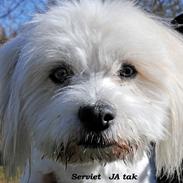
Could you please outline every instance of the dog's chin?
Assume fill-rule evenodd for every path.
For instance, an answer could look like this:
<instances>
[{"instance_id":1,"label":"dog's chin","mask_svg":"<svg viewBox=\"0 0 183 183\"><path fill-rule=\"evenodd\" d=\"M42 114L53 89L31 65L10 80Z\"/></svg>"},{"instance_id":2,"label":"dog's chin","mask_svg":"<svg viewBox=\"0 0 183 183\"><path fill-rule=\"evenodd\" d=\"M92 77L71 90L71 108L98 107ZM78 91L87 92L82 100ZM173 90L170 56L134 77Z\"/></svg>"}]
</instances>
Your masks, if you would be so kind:
<instances>
[{"instance_id":1,"label":"dog's chin","mask_svg":"<svg viewBox=\"0 0 183 183\"><path fill-rule=\"evenodd\" d=\"M120 140L116 141L108 139L102 139L104 138L99 139L94 137L91 139L82 138L78 141L73 141L68 142L66 147L63 146L63 144L58 146L57 147L55 151L48 157L57 162L67 164L89 163L91 162L108 163L117 160L123 160L125 161L130 159L132 160L134 155L138 148L138 145L134 143L126 142L128 141Z\"/></svg>"}]
</instances>

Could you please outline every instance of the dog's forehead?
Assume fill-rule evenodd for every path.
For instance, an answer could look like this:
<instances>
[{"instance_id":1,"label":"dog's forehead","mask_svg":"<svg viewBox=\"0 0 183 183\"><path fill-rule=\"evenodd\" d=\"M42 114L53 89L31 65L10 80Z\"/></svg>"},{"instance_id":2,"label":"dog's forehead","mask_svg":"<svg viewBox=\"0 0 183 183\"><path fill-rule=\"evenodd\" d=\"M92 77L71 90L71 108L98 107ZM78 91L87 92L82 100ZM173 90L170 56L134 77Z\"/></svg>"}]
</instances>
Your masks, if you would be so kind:
<instances>
[{"instance_id":1,"label":"dog's forehead","mask_svg":"<svg viewBox=\"0 0 183 183\"><path fill-rule=\"evenodd\" d=\"M152 20L145 17L144 14L130 4L122 2L115 3L109 2L104 4L99 1L81 1L79 4L69 3L65 6L61 6L55 7L46 14L40 16L35 19L36 25L33 31L32 37L33 47L35 47L35 53L38 49L40 54L45 55L50 58L47 60L66 60L72 62L70 63L79 61L73 65L80 65L80 64L91 67L93 66L97 67L103 63L111 65L111 62L127 60L140 60L146 58L150 58L154 60L160 60L159 56L164 52L164 47L161 36L156 28L156 24ZM151 29L152 23L154 27Z\"/></svg>"}]
</instances>

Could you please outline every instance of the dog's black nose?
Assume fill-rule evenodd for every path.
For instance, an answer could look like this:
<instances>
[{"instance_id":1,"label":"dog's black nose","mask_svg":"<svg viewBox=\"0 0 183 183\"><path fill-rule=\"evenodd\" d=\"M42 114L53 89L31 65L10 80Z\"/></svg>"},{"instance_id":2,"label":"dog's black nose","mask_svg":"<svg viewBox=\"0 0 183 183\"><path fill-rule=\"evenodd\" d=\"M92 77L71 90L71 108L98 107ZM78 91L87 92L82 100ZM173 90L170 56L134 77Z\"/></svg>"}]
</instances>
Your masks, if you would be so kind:
<instances>
[{"instance_id":1,"label":"dog's black nose","mask_svg":"<svg viewBox=\"0 0 183 183\"><path fill-rule=\"evenodd\" d=\"M100 102L94 105L88 105L81 107L80 107L78 115L81 122L87 131L100 132L108 128L115 117L115 111L112 106Z\"/></svg>"}]
</instances>

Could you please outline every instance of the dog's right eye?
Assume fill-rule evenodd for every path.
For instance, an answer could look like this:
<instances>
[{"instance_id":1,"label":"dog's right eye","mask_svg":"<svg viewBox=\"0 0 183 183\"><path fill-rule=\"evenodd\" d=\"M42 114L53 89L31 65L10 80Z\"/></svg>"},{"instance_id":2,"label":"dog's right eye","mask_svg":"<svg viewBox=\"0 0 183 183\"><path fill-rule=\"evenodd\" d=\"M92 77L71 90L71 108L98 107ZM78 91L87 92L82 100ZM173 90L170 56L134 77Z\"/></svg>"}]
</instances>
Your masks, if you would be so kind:
<instances>
[{"instance_id":1,"label":"dog's right eye","mask_svg":"<svg viewBox=\"0 0 183 183\"><path fill-rule=\"evenodd\" d=\"M135 67L133 65L129 64L126 64L126 63L122 65L120 70L119 71L119 76L122 78L132 78L136 76L137 75L137 71Z\"/></svg>"},{"instance_id":2,"label":"dog's right eye","mask_svg":"<svg viewBox=\"0 0 183 183\"><path fill-rule=\"evenodd\" d=\"M63 65L65 66L60 66L56 68L52 69L50 74L49 77L54 83L59 84L66 84L68 81L73 75L74 74L72 70L69 66Z\"/></svg>"}]
</instances>

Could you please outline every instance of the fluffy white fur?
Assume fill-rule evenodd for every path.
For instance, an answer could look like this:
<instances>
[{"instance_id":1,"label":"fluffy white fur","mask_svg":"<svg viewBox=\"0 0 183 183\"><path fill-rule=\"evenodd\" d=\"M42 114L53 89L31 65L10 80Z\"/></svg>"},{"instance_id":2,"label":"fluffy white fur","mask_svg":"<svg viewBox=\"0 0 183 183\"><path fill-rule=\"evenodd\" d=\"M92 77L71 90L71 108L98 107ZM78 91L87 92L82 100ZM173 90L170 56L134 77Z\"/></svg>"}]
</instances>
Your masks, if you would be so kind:
<instances>
[{"instance_id":1,"label":"fluffy white fur","mask_svg":"<svg viewBox=\"0 0 183 183\"><path fill-rule=\"evenodd\" d=\"M183 41L179 35L165 25L157 21L149 15L140 10L131 3L124 1L81 0L81 1L64 2L52 8L45 14L37 15L23 30L15 39L6 44L0 50L0 116L2 131L3 152L6 170L9 175L16 175L17 169L21 170L26 168L22 182L41 183L43 174L54 172L60 183L72 182L70 178L72 173L78 172L85 174L100 172L104 177L103 182L111 182L107 178L110 173L132 172L136 173L139 169L143 170L148 163L147 156L149 152L149 146L152 141L155 145L155 163L158 174L162 168L170 175L176 170L179 174L179 169L183 156L183 142L182 138L183 122ZM76 145L81 136L82 126L77 116L79 107L85 104L93 104L99 100L109 101L117 110L114 125L102 133L106 139L113 140L117 143L122 140L130 143L133 147L133 155L118 159L112 148L99 149L95 150L85 149ZM75 72L70 85L63 87L54 84L48 77L51 69L65 62L72 66ZM137 76L132 79L121 80L117 74L123 62L129 63L135 66L138 72ZM72 152L68 161L67 154L62 157L60 161L56 163L54 152L62 142L67 153ZM147 162L141 165L138 169L139 162ZM105 155L109 152L109 157Z\"/></svg>"}]
</instances>

